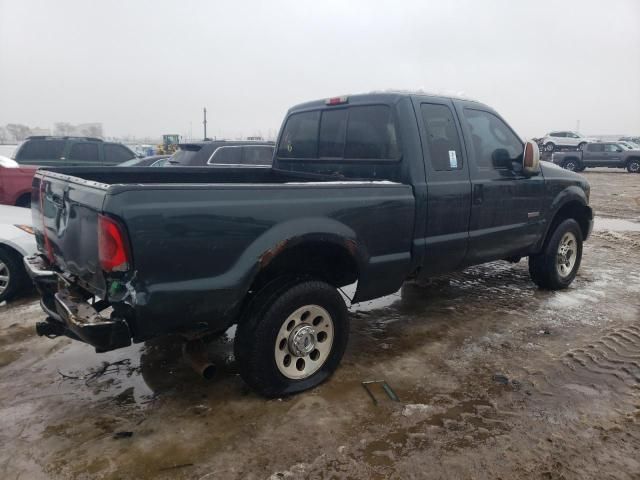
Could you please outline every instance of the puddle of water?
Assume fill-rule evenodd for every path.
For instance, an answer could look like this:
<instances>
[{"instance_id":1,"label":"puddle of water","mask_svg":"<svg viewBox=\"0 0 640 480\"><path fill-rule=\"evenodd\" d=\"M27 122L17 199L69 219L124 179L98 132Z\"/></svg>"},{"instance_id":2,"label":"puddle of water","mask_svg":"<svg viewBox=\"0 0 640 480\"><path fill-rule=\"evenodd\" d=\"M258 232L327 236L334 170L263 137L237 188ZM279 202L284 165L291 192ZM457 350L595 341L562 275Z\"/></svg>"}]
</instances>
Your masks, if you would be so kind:
<instances>
[{"instance_id":1,"label":"puddle of water","mask_svg":"<svg viewBox=\"0 0 640 480\"><path fill-rule=\"evenodd\" d=\"M594 230L599 231L628 232L640 232L640 223L635 222L628 220L616 218L599 218L599 217L595 219Z\"/></svg>"}]
</instances>

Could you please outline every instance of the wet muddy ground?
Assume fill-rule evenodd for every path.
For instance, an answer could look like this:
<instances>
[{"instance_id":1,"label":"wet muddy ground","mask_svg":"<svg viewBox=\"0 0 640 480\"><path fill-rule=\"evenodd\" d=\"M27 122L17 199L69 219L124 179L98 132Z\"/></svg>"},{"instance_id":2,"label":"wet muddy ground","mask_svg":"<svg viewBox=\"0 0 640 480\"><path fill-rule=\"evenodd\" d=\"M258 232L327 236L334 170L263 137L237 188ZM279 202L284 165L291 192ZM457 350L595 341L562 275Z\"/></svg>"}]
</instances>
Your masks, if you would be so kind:
<instances>
[{"instance_id":1,"label":"wet muddy ground","mask_svg":"<svg viewBox=\"0 0 640 480\"><path fill-rule=\"evenodd\" d=\"M0 478L214 479L291 478L449 478L640 479L640 231L640 175L604 170L585 173L592 185L592 203L599 217L593 237L586 243L581 271L571 288L561 292L541 292L529 281L526 264L493 263L462 272L426 288L408 285L395 295L352 307L350 344L341 367L329 381L314 390L286 399L265 400L249 391L234 371L231 339L223 338L211 345L210 354L221 367L214 381L201 380L185 363L175 339L164 339L97 356L91 347L63 339L36 338L33 324L43 317L33 295L0 308ZM386 380L400 399L393 402L379 385L371 385L377 406L360 383L366 380Z\"/></svg>"}]
</instances>

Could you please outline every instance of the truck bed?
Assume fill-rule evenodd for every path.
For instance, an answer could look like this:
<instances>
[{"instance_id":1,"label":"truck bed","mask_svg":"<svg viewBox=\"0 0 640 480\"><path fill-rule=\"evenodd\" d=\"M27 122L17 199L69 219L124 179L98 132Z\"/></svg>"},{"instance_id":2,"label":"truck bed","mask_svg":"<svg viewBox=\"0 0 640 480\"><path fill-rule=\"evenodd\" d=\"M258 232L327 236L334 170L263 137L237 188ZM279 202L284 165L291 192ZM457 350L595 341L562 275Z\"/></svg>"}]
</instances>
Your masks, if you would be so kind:
<instances>
[{"instance_id":1,"label":"truck bed","mask_svg":"<svg viewBox=\"0 0 640 480\"><path fill-rule=\"evenodd\" d=\"M249 167L237 168L189 167L164 167L160 168L140 167L67 167L65 168L51 168L41 169L58 175L72 177L76 179L99 183L104 185L127 184L194 184L248 183L252 184L267 183L279 183L307 181L321 182L337 180L335 176L301 173L265 168L253 168ZM78 180L73 180L78 184Z\"/></svg>"},{"instance_id":2,"label":"truck bed","mask_svg":"<svg viewBox=\"0 0 640 480\"><path fill-rule=\"evenodd\" d=\"M148 338L168 326L189 328L202 322L215 329L227 326L253 278L278 250L312 238L320 245L338 243L340 247L359 252L359 299L368 299L394 291L411 268L415 213L415 202L412 186L386 181L336 180L336 177L292 173L266 169L175 168L78 168L39 170L35 177L32 204L37 241L42 252L51 249L56 267L71 276L88 291L101 298L123 295L136 311L136 338ZM115 219L125 227L133 261L132 274L114 284L100 269L98 258L97 224L99 213Z\"/></svg>"}]
</instances>

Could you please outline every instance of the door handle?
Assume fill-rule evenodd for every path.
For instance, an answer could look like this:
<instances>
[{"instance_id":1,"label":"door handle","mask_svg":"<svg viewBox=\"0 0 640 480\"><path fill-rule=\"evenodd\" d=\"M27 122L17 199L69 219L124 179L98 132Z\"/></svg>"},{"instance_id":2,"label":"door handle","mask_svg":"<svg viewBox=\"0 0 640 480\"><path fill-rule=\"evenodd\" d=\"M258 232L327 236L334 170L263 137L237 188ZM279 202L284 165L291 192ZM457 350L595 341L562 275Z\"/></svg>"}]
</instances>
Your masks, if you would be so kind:
<instances>
[{"instance_id":1,"label":"door handle","mask_svg":"<svg viewBox=\"0 0 640 480\"><path fill-rule=\"evenodd\" d=\"M474 184L473 187L473 203L477 205L482 204L483 202L483 184Z\"/></svg>"}]
</instances>

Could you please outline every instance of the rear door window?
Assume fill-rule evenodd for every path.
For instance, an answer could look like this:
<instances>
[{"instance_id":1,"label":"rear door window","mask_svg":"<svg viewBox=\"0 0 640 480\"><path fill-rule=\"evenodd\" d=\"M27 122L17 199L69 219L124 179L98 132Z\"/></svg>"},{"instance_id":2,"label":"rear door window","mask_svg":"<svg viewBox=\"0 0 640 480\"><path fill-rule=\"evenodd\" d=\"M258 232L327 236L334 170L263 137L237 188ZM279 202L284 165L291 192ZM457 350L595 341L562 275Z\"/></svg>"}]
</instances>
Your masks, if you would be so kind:
<instances>
[{"instance_id":1,"label":"rear door window","mask_svg":"<svg viewBox=\"0 0 640 480\"><path fill-rule=\"evenodd\" d=\"M85 142L83 143L76 143L72 145L69 153L68 160L71 161L75 161L98 162L99 160L98 145L95 143Z\"/></svg>"},{"instance_id":2,"label":"rear door window","mask_svg":"<svg viewBox=\"0 0 640 480\"><path fill-rule=\"evenodd\" d=\"M350 107L347 127L345 151L344 158L349 159L397 159L399 155L399 146L395 126L390 108L385 105Z\"/></svg>"},{"instance_id":3,"label":"rear door window","mask_svg":"<svg viewBox=\"0 0 640 480\"><path fill-rule=\"evenodd\" d=\"M240 146L224 146L216 149L208 163L211 164L237 165L242 164L242 150Z\"/></svg>"},{"instance_id":4,"label":"rear door window","mask_svg":"<svg viewBox=\"0 0 640 480\"><path fill-rule=\"evenodd\" d=\"M596 152L596 153L600 152L604 152L604 145L602 144L593 143L587 145L587 151L590 152Z\"/></svg>"},{"instance_id":5,"label":"rear door window","mask_svg":"<svg viewBox=\"0 0 640 480\"><path fill-rule=\"evenodd\" d=\"M254 146L246 146L242 147L243 153L243 159L241 163L251 165L266 165L271 166L272 162L273 152L274 148L270 146L264 145L260 146L256 145Z\"/></svg>"},{"instance_id":6,"label":"rear door window","mask_svg":"<svg viewBox=\"0 0 640 480\"><path fill-rule=\"evenodd\" d=\"M282 158L299 158L301 159L317 157L318 136L318 130L320 115L320 111L312 111L292 114L288 119L285 125L278 148L278 156Z\"/></svg>"},{"instance_id":7,"label":"rear door window","mask_svg":"<svg viewBox=\"0 0 640 480\"><path fill-rule=\"evenodd\" d=\"M127 148L121 145L115 144L104 144L104 149L105 163L110 164L119 164L135 157L135 155Z\"/></svg>"},{"instance_id":8,"label":"rear door window","mask_svg":"<svg viewBox=\"0 0 640 480\"><path fill-rule=\"evenodd\" d=\"M452 111L448 106L440 104L429 104L425 103L420 105L424 124L427 132L427 140L432 166L437 171L443 171L458 170L463 168L461 146Z\"/></svg>"},{"instance_id":9,"label":"rear door window","mask_svg":"<svg viewBox=\"0 0 640 480\"><path fill-rule=\"evenodd\" d=\"M17 153L15 160L19 163L22 161L47 160L56 160L61 158L63 154L65 144L64 140L27 140Z\"/></svg>"},{"instance_id":10,"label":"rear door window","mask_svg":"<svg viewBox=\"0 0 640 480\"><path fill-rule=\"evenodd\" d=\"M322 112L320 128L318 154L319 158L343 158L344 156L347 119L347 109L341 109L337 110L326 110Z\"/></svg>"}]
</instances>

